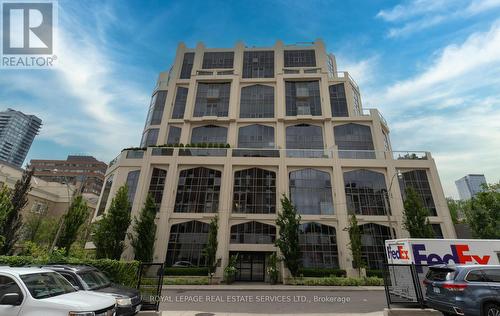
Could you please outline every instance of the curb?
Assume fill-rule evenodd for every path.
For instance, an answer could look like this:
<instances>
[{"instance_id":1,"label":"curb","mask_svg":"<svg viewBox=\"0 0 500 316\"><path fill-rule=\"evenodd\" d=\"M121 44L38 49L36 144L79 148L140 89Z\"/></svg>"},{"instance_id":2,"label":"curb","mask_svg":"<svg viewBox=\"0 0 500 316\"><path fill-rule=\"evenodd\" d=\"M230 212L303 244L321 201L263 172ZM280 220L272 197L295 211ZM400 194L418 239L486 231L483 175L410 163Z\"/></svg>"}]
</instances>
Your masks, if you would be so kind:
<instances>
[{"instance_id":1,"label":"curb","mask_svg":"<svg viewBox=\"0 0 500 316\"><path fill-rule=\"evenodd\" d=\"M161 291L176 290L186 290L209 291L280 291L384 291L384 286L297 286L275 285L267 285L263 286L259 285L176 285L170 286L164 285Z\"/></svg>"}]
</instances>

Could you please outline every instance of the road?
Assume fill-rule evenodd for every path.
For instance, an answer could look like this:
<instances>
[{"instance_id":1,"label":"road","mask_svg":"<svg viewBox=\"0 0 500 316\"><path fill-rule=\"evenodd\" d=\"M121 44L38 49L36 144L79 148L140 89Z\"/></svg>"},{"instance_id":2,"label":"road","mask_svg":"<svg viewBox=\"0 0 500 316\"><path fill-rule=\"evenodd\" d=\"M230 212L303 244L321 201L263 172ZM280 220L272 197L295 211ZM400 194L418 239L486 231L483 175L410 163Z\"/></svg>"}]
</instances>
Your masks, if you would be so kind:
<instances>
[{"instance_id":1,"label":"road","mask_svg":"<svg viewBox=\"0 0 500 316\"><path fill-rule=\"evenodd\" d=\"M381 311L386 307L386 300L384 291L366 291L320 290L316 291L276 290L271 291L265 290L164 290L161 299L160 310L167 311L201 311L207 313L228 313L286 314L325 313L367 313Z\"/></svg>"}]
</instances>

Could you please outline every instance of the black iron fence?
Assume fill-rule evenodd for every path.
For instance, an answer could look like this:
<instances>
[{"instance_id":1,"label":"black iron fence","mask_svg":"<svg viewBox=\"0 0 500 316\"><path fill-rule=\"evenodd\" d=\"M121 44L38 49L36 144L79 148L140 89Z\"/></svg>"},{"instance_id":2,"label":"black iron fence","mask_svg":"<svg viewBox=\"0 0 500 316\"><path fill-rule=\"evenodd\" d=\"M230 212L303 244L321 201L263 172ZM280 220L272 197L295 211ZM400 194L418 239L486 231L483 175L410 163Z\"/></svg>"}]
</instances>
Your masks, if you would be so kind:
<instances>
[{"instance_id":1,"label":"black iron fence","mask_svg":"<svg viewBox=\"0 0 500 316\"><path fill-rule=\"evenodd\" d=\"M389 308L393 305L412 307L425 307L425 289L423 283L428 267L424 265L406 264L385 264L383 272L384 283L387 302Z\"/></svg>"},{"instance_id":2,"label":"black iron fence","mask_svg":"<svg viewBox=\"0 0 500 316\"><path fill-rule=\"evenodd\" d=\"M161 296L162 287L163 283L164 265L163 263L143 263L140 265L138 283L137 287L141 294L142 306L141 310L145 311L148 310L153 310L158 311L159 304Z\"/></svg>"}]
</instances>

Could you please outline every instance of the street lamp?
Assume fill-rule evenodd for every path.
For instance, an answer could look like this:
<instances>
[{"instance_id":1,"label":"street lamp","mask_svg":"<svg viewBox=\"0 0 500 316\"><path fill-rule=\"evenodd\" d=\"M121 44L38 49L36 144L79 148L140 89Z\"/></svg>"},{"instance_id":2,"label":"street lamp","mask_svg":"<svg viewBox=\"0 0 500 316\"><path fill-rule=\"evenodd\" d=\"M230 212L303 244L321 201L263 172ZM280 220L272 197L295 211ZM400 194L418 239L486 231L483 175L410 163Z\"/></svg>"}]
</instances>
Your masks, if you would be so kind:
<instances>
[{"instance_id":1,"label":"street lamp","mask_svg":"<svg viewBox=\"0 0 500 316\"><path fill-rule=\"evenodd\" d=\"M396 176L400 179L402 179L402 173L400 170L396 170L396 173L392 176L389 187L384 199L384 203L386 207L386 212L390 231L390 235L391 239L394 239L394 234L392 224L391 215L389 211L390 209L390 198L392 198L392 192L391 190ZM390 196L389 194L390 191Z\"/></svg>"}]
</instances>

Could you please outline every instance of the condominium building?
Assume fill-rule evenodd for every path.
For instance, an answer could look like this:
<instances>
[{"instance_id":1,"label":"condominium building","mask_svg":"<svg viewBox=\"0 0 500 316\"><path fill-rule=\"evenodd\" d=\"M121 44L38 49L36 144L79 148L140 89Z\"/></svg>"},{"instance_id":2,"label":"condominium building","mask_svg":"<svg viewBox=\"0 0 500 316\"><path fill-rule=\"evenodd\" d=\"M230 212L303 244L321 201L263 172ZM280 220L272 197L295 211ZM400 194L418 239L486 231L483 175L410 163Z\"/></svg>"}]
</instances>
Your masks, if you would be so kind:
<instances>
[{"instance_id":1,"label":"condominium building","mask_svg":"<svg viewBox=\"0 0 500 316\"><path fill-rule=\"evenodd\" d=\"M86 193L100 194L104 180L104 176L107 168L107 164L98 160L92 156L78 155L68 155L67 160L44 160L34 159L30 161L30 166L35 170L34 175L44 180L62 183L69 183L78 187L81 192Z\"/></svg>"},{"instance_id":2,"label":"condominium building","mask_svg":"<svg viewBox=\"0 0 500 316\"><path fill-rule=\"evenodd\" d=\"M481 186L487 182L484 174L469 174L455 181L456 186L461 200L468 200L475 196L475 195L483 190Z\"/></svg>"},{"instance_id":3,"label":"condominium building","mask_svg":"<svg viewBox=\"0 0 500 316\"><path fill-rule=\"evenodd\" d=\"M42 123L41 119L33 115L28 115L10 108L5 111L0 112L0 160L13 164L20 167L23 163L34 139L38 132Z\"/></svg>"},{"instance_id":4,"label":"condominium building","mask_svg":"<svg viewBox=\"0 0 500 316\"><path fill-rule=\"evenodd\" d=\"M195 266L204 266L206 261L202 253L206 243L210 220L217 215L219 223L217 258L221 260L215 276L221 278L230 255L238 254L238 280L253 281L266 281L267 255L278 250L273 244L278 234L275 222L281 208L280 199L283 194L289 196L301 216L300 239L303 266L313 268L340 268L352 273L352 257L348 247L349 237L346 228L350 214L356 214L363 237L363 256L370 269L380 269L385 260L384 240L409 236L402 226L404 189L414 187L430 212L430 220L438 237L454 238L455 234L434 160L429 152L404 152L393 150L390 141L388 124L378 110L363 108L360 89L348 72L338 71L334 55L328 54L321 39L311 43L285 45L279 40L273 47L251 48L239 42L232 48L207 48L201 43L192 49L180 43L171 70L161 74L153 93L140 148L126 149L110 163L98 207L97 215L104 213L119 187L127 183L133 215L137 216L148 194L153 195L157 208L157 237L153 260L171 266L183 261ZM132 247L127 247L122 257L133 259Z\"/></svg>"}]
</instances>

